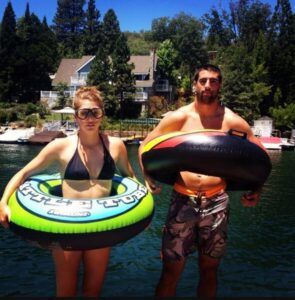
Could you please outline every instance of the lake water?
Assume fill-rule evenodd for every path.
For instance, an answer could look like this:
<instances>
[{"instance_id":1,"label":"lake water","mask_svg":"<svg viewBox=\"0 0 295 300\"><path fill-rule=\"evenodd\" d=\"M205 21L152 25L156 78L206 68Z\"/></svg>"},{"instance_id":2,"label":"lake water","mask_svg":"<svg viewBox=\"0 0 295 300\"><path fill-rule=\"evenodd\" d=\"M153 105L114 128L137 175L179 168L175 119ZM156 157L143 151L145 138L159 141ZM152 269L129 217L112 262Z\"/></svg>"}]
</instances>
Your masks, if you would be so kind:
<instances>
[{"instance_id":1,"label":"lake water","mask_svg":"<svg viewBox=\"0 0 295 300\"><path fill-rule=\"evenodd\" d=\"M295 158L295 152L270 152L273 164L273 170L265 186L260 203L255 208L244 208L239 201L241 192L230 192L231 209L229 237L227 254L220 265L218 297L295 297L295 291ZM127 296L132 297L152 297L160 274L161 266L160 258L161 230L167 211L171 187L165 185L161 195L155 197L156 210L152 223L146 230L124 244L113 248L110 262L102 294L103 297ZM55 293L55 282L53 265L50 251L34 247L15 236L11 231L0 228L0 297L9 296L25 296L52 297ZM31 159L41 150L41 146L13 145L0 144L0 195L8 180L27 162ZM178 288L177 297L194 297L198 277L197 254L193 254L188 259L187 264ZM129 157L137 177L142 180L137 161L137 145L128 146Z\"/></svg>"}]
</instances>

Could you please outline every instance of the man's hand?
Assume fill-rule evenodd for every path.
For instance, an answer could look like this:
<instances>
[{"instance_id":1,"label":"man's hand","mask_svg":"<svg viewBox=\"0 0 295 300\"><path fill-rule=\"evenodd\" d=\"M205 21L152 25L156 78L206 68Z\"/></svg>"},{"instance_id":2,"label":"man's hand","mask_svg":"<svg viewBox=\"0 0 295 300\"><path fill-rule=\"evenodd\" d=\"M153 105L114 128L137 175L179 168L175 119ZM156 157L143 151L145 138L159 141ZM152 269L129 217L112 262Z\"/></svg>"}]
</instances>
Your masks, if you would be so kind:
<instances>
[{"instance_id":1,"label":"man's hand","mask_svg":"<svg viewBox=\"0 0 295 300\"><path fill-rule=\"evenodd\" d=\"M261 194L262 190L263 189L257 189L259 190L249 192L244 194L241 199L241 202L243 206L248 207L252 207L256 206L260 199Z\"/></svg>"}]
</instances>

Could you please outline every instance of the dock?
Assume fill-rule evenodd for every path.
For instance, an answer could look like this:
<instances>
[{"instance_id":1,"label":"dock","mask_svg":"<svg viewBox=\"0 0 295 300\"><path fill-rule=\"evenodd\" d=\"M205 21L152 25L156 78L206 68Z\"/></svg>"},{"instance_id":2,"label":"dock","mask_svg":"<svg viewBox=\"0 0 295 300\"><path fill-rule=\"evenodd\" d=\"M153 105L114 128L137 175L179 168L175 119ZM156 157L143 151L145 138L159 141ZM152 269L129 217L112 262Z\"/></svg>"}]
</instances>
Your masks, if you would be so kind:
<instances>
[{"instance_id":1,"label":"dock","mask_svg":"<svg viewBox=\"0 0 295 300\"><path fill-rule=\"evenodd\" d=\"M43 131L38 133L37 133L30 137L28 141L28 143L33 144L46 144L57 138L60 138L68 136L63 132L61 131Z\"/></svg>"}]
</instances>

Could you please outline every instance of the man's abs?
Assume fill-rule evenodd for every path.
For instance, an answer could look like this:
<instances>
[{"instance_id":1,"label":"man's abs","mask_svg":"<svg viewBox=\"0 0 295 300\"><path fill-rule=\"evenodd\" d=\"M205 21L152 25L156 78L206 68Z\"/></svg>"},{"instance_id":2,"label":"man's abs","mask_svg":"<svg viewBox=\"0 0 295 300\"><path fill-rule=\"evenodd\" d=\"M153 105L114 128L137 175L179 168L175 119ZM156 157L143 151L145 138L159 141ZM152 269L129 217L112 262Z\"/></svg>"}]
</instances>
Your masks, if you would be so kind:
<instances>
[{"instance_id":1,"label":"man's abs","mask_svg":"<svg viewBox=\"0 0 295 300\"><path fill-rule=\"evenodd\" d=\"M225 188L225 182L222 178L218 177L210 176L188 172L180 172L180 174L177 179L176 183L188 189L197 193L202 192L209 190L214 189L214 187L223 186L224 190Z\"/></svg>"}]
</instances>

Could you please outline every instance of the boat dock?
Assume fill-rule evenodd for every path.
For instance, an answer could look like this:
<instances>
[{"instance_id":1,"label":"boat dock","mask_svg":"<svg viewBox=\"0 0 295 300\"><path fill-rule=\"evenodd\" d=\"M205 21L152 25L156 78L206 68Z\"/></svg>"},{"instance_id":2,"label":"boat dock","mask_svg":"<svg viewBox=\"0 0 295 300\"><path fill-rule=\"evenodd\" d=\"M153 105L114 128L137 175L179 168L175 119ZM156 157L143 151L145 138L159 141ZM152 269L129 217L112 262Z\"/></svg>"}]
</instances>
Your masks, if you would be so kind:
<instances>
[{"instance_id":1,"label":"boat dock","mask_svg":"<svg viewBox=\"0 0 295 300\"><path fill-rule=\"evenodd\" d=\"M31 144L46 144L57 138L59 138L66 137L67 135L61 131L41 131L43 132L36 133L28 139L28 143Z\"/></svg>"}]
</instances>

